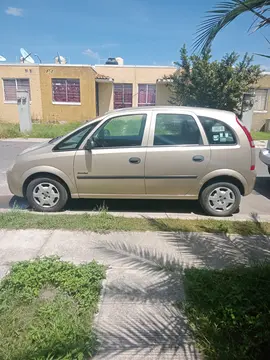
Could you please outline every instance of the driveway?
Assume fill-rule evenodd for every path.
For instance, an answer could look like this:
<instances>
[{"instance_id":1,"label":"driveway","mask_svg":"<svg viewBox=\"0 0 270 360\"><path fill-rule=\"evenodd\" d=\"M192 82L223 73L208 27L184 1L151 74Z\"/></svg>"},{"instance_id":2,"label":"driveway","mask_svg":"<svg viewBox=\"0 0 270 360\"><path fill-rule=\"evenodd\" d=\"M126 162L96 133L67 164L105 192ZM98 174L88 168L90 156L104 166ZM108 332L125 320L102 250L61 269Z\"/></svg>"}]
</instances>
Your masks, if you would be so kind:
<instances>
[{"instance_id":1,"label":"driveway","mask_svg":"<svg viewBox=\"0 0 270 360\"><path fill-rule=\"evenodd\" d=\"M184 216L189 216L193 214L198 215L203 215L197 201L191 201L179 200L175 201L161 200L95 200L73 200L69 202L67 210L72 211L95 211L105 206L109 211L121 213L126 215L155 214L158 216L166 216L176 214L180 214ZM240 213L235 215L234 218L247 218L254 212L265 217L270 214L270 178L267 167L258 159L259 149L256 149L256 158L257 180L255 188L251 195L242 198ZM15 205L24 208L28 206L25 200L19 199L15 199L9 191L6 181L5 173L7 169L12 163L18 154L24 149L37 143L25 141L0 141L0 209L7 209Z\"/></svg>"}]
</instances>

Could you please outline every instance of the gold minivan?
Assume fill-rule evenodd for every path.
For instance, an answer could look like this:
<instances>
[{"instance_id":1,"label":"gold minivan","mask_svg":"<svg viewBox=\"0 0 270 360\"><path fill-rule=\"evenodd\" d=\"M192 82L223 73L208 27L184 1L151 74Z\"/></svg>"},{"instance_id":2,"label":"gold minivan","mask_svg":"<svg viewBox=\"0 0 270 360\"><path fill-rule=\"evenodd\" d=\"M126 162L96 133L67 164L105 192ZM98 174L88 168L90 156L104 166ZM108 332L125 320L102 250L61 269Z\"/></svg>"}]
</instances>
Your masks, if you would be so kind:
<instances>
[{"instance_id":1,"label":"gold minivan","mask_svg":"<svg viewBox=\"0 0 270 360\"><path fill-rule=\"evenodd\" d=\"M255 147L250 133L236 116L230 112L211 109L166 106L168 107L142 107L116 110L83 125L65 136L56 138L23 151L16 159L15 164L6 172L10 190L14 195L26 197L31 207L37 211L54 212L64 208L69 198L110 198L133 199L199 199L201 205L206 213L215 216L228 216L238 210L242 195L248 195L253 189L256 177L255 168Z\"/></svg>"}]
</instances>

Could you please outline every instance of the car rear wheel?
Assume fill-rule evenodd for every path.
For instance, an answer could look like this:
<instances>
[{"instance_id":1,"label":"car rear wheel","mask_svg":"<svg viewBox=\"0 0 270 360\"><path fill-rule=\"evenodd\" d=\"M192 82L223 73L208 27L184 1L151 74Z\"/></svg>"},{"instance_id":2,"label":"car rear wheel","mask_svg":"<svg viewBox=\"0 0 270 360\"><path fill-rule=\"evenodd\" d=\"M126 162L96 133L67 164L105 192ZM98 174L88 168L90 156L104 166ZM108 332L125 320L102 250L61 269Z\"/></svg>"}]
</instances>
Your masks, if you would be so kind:
<instances>
[{"instance_id":1,"label":"car rear wheel","mask_svg":"<svg viewBox=\"0 0 270 360\"><path fill-rule=\"evenodd\" d=\"M56 212L62 210L66 204L68 198L68 194L66 188L58 181L54 179L48 178L36 178L30 182L27 188L26 192L26 196L29 203L32 208L37 211L42 212Z\"/></svg>"},{"instance_id":2,"label":"car rear wheel","mask_svg":"<svg viewBox=\"0 0 270 360\"><path fill-rule=\"evenodd\" d=\"M224 182L218 182L220 183L215 183L207 186L202 192L199 199L201 205L205 212L209 215L222 217L223 216L229 216L236 212L240 205L241 195L238 187L233 184Z\"/></svg>"}]
</instances>

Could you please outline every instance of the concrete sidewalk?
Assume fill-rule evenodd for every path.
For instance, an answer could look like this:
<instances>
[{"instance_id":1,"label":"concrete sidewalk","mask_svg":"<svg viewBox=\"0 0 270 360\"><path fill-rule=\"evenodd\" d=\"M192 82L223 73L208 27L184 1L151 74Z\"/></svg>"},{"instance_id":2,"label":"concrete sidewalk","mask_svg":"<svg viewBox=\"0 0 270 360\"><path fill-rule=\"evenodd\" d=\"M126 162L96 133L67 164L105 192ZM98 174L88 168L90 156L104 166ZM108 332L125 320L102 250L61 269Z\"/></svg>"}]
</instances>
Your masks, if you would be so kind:
<instances>
[{"instance_id":1,"label":"concrete sidewalk","mask_svg":"<svg viewBox=\"0 0 270 360\"><path fill-rule=\"evenodd\" d=\"M0 230L0 276L6 274L13 262L30 259L40 256L59 255L62 259L78 263L88 262L94 259L99 262L105 264L108 268L100 309L96 319L96 329L100 344L99 352L94 359L98 360L143 359L147 360L188 359L200 359L189 336L185 317L174 305L176 301L184 300L184 294L182 282L182 269L189 266L205 266L219 268L238 263L245 263L259 259L265 259L270 257L270 241L268 236L262 236L247 238L236 235L232 236L201 233L189 233L147 232L141 233L123 232L104 234L85 232L33 230Z\"/></svg>"}]
</instances>

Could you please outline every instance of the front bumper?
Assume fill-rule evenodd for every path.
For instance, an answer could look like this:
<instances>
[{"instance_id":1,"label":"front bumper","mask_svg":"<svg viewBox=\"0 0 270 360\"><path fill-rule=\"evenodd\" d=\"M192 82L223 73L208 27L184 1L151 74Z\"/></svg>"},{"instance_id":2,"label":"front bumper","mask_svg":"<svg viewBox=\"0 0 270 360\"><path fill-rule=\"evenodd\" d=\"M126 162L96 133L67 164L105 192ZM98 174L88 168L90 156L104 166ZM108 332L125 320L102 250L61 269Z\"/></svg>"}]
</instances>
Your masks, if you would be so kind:
<instances>
[{"instance_id":1,"label":"front bumper","mask_svg":"<svg viewBox=\"0 0 270 360\"><path fill-rule=\"evenodd\" d=\"M262 162L269 167L270 165L270 149L264 148L266 149L262 149L259 154L259 157Z\"/></svg>"},{"instance_id":2,"label":"front bumper","mask_svg":"<svg viewBox=\"0 0 270 360\"><path fill-rule=\"evenodd\" d=\"M11 170L13 169L9 169L6 173L7 181L9 188L10 192L15 195L19 197L23 197L23 186L21 182L21 179Z\"/></svg>"}]
</instances>

